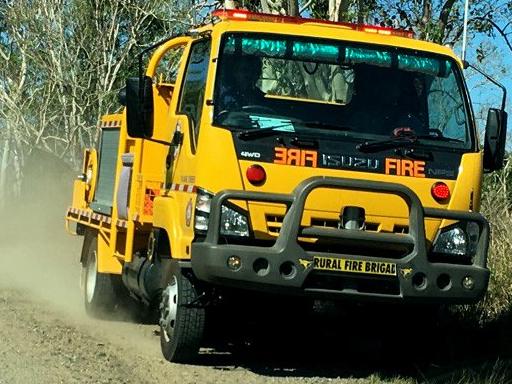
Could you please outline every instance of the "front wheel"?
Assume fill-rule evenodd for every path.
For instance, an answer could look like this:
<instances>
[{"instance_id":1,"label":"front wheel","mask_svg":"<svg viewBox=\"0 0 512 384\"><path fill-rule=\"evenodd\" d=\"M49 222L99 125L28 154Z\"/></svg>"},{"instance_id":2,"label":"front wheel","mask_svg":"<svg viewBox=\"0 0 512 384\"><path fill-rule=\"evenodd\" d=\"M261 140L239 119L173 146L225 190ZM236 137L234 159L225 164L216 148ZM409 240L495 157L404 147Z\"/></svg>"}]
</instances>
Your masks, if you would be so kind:
<instances>
[{"instance_id":1,"label":"front wheel","mask_svg":"<svg viewBox=\"0 0 512 384\"><path fill-rule=\"evenodd\" d=\"M98 272L97 237L97 233L87 233L84 245L86 254L83 262L82 273L82 280L83 294L86 313L91 317L102 318L110 317L113 313L115 308L118 304L119 295L117 292L121 283L120 276L102 273Z\"/></svg>"},{"instance_id":2,"label":"front wheel","mask_svg":"<svg viewBox=\"0 0 512 384\"><path fill-rule=\"evenodd\" d=\"M205 310L199 301L200 294L193 282L191 274L185 274L183 270L179 269L172 273L169 283L162 293L162 300L160 306L160 337L162 353L168 361L178 363L189 363L196 360L202 340L205 326Z\"/></svg>"}]
</instances>

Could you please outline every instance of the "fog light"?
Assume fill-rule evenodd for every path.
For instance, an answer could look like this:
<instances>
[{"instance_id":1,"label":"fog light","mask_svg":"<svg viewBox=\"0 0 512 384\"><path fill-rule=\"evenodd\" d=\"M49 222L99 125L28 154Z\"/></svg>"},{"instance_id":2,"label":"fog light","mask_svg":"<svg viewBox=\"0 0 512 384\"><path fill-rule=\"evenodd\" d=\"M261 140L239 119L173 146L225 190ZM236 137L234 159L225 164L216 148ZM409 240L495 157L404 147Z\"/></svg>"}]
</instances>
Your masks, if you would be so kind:
<instances>
[{"instance_id":1,"label":"fog light","mask_svg":"<svg viewBox=\"0 0 512 384\"><path fill-rule=\"evenodd\" d=\"M463 287L468 290L472 290L473 289L475 284L474 279L470 276L465 276L462 282Z\"/></svg>"},{"instance_id":2,"label":"fog light","mask_svg":"<svg viewBox=\"0 0 512 384\"><path fill-rule=\"evenodd\" d=\"M230 256L227 261L228 266L231 270L236 271L240 269L241 267L241 261L240 257L236 256Z\"/></svg>"}]
</instances>

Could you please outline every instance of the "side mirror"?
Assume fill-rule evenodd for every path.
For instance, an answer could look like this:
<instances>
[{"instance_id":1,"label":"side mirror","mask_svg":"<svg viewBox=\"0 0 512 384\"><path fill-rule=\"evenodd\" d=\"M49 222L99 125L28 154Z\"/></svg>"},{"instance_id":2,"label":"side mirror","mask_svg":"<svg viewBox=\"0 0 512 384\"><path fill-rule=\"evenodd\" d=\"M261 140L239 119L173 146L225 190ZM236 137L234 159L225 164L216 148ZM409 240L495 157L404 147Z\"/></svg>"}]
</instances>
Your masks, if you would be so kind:
<instances>
[{"instance_id":1,"label":"side mirror","mask_svg":"<svg viewBox=\"0 0 512 384\"><path fill-rule=\"evenodd\" d=\"M491 108L488 113L485 133L484 150L484 157L483 164L486 171L490 172L501 169L503 165L505 153L506 133L507 129L507 114L504 110Z\"/></svg>"},{"instance_id":2,"label":"side mirror","mask_svg":"<svg viewBox=\"0 0 512 384\"><path fill-rule=\"evenodd\" d=\"M129 136L137 138L150 138L153 133L153 100L152 81L150 77L144 76L145 77L128 78L126 84L126 95L127 127Z\"/></svg>"}]
</instances>

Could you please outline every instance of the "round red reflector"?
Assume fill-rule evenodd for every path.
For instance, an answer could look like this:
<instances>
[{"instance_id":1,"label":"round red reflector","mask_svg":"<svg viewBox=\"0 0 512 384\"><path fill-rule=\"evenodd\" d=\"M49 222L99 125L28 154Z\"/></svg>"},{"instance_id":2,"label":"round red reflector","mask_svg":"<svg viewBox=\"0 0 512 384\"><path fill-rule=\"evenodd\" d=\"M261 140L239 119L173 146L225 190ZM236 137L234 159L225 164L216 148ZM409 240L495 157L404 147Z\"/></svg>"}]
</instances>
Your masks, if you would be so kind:
<instances>
[{"instance_id":1,"label":"round red reflector","mask_svg":"<svg viewBox=\"0 0 512 384\"><path fill-rule=\"evenodd\" d=\"M264 183L266 179L266 173L263 167L259 165L255 164L248 167L246 172L246 176L250 183L254 185L260 185Z\"/></svg>"},{"instance_id":2,"label":"round red reflector","mask_svg":"<svg viewBox=\"0 0 512 384\"><path fill-rule=\"evenodd\" d=\"M432 187L431 189L431 193L435 200L439 202L446 200L450 198L450 190L448 186L443 182L436 182Z\"/></svg>"}]
</instances>

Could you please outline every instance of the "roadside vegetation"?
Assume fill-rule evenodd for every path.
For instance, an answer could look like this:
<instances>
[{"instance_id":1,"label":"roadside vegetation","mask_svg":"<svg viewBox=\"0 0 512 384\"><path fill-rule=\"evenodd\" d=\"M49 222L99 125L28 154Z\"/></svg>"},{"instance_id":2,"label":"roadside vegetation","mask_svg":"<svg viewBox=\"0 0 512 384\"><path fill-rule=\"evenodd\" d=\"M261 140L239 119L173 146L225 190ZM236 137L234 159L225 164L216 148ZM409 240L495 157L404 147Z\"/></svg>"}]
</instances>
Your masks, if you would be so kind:
<instances>
[{"instance_id":1,"label":"roadside vegetation","mask_svg":"<svg viewBox=\"0 0 512 384\"><path fill-rule=\"evenodd\" d=\"M512 238L511 234L512 222L512 156L509 156L504 167L501 171L485 176L482 193L482 212L491 223L491 240L488 264L491 274L488 292L482 301L476 305L458 306L450 308L445 315L452 318L441 320L452 322L450 326L442 330L445 338L452 339L449 344L453 355L453 368L448 372L423 380L428 383L471 384L484 383L491 384L512 383Z\"/></svg>"},{"instance_id":2,"label":"roadside vegetation","mask_svg":"<svg viewBox=\"0 0 512 384\"><path fill-rule=\"evenodd\" d=\"M485 176L482 194L482 213L489 219L491 226L491 240L488 266L492 272L490 282L489 290L484 300L477 306L471 309L468 308L463 312L475 321L482 325L498 321L504 321L511 317L512 305L512 238L511 234L512 224L512 157L508 157L504 169L499 172Z\"/></svg>"}]
</instances>

